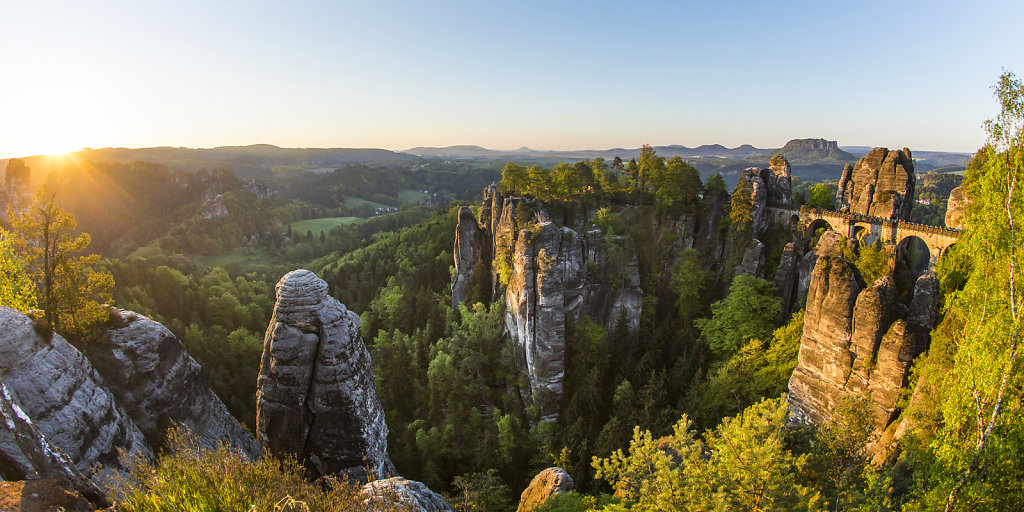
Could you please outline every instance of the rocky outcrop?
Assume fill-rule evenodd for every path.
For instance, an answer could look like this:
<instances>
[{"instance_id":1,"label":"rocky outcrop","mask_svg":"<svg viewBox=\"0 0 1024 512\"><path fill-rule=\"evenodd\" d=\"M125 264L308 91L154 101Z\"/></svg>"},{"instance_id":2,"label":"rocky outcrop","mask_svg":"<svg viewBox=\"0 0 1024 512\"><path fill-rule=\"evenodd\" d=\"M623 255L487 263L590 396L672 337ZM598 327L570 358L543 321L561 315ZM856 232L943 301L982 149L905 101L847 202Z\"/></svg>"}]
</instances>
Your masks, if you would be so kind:
<instances>
[{"instance_id":1,"label":"rocky outcrop","mask_svg":"<svg viewBox=\"0 0 1024 512\"><path fill-rule=\"evenodd\" d=\"M207 220L227 216L229 213L222 194L218 194L204 202L200 209L200 214L202 218Z\"/></svg>"},{"instance_id":2,"label":"rocky outcrop","mask_svg":"<svg viewBox=\"0 0 1024 512\"><path fill-rule=\"evenodd\" d=\"M83 355L59 335L50 333L40 334L29 317L10 308L0 307L0 378L4 381L12 399L52 445L57 447L73 461L78 471L94 480L102 479L105 475L120 468L118 451L145 456L152 454L141 432L128 415L116 402L114 396L104 385L104 380ZM19 467L31 467L9 431L0 428L0 453ZM93 474L95 464L103 465L100 474Z\"/></svg>"},{"instance_id":3,"label":"rocky outcrop","mask_svg":"<svg viewBox=\"0 0 1024 512\"><path fill-rule=\"evenodd\" d=\"M819 246L818 257L810 280L803 332L797 365L789 384L790 412L793 420L815 422L826 421L839 402L848 398L869 399L875 419L877 432L882 432L898 412L896 406L898 395L908 374L913 358L927 347L927 337L937 318L937 281L931 273L921 276L915 286L915 296L909 309L899 301L893 279L886 275L865 288L855 268L830 248L832 243Z\"/></svg>"},{"instance_id":4,"label":"rocky outcrop","mask_svg":"<svg viewBox=\"0 0 1024 512\"><path fill-rule=\"evenodd\" d=\"M771 160L769 167L764 169L754 168L746 168L740 177L749 184L751 196L752 231L754 239L761 239L768 229L772 220L767 210L768 207L792 207L792 189L791 168L789 162L781 155L776 154Z\"/></svg>"},{"instance_id":5,"label":"rocky outcrop","mask_svg":"<svg viewBox=\"0 0 1024 512\"><path fill-rule=\"evenodd\" d=\"M789 141L778 151L790 160L798 163L815 164L823 161L845 162L855 160L854 155L840 149L837 142L819 138L820 139L795 139Z\"/></svg>"},{"instance_id":6,"label":"rocky outcrop","mask_svg":"<svg viewBox=\"0 0 1024 512\"><path fill-rule=\"evenodd\" d=\"M421 482L408 480L400 477L394 477L386 479L376 480L364 485L359 494L359 498L366 508L367 512L390 512L394 510L407 510L411 512L453 512L453 508L443 497L431 490Z\"/></svg>"},{"instance_id":7,"label":"rocky outcrop","mask_svg":"<svg viewBox=\"0 0 1024 512\"><path fill-rule=\"evenodd\" d=\"M758 239L764 234L768 227L769 219L766 210L768 202L768 192L764 181L761 176L761 170L754 168L749 168L744 170L741 179L746 181L749 187L751 198L751 204L752 226L753 238Z\"/></svg>"},{"instance_id":8,"label":"rocky outcrop","mask_svg":"<svg viewBox=\"0 0 1024 512\"><path fill-rule=\"evenodd\" d=\"M838 185L837 194L837 202L841 210L893 220L908 220L913 204L915 177L912 156L909 149L890 151L886 148L874 148L851 168L848 164L844 169Z\"/></svg>"},{"instance_id":9,"label":"rocky outcrop","mask_svg":"<svg viewBox=\"0 0 1024 512\"><path fill-rule=\"evenodd\" d=\"M792 173L790 163L781 154L777 154L770 161L770 165L766 172L762 171L762 178L765 182L767 188L768 204L774 206L792 206Z\"/></svg>"},{"instance_id":10,"label":"rocky outcrop","mask_svg":"<svg viewBox=\"0 0 1024 512\"><path fill-rule=\"evenodd\" d=\"M764 278L765 254L765 245L757 239L751 241L743 255L741 262L736 268L736 274L742 273L759 278Z\"/></svg>"},{"instance_id":11,"label":"rocky outcrop","mask_svg":"<svg viewBox=\"0 0 1024 512\"><path fill-rule=\"evenodd\" d=\"M774 283L781 299L781 305L780 322L789 317L797 301L800 264L800 258L794 242L789 242L783 249L774 279Z\"/></svg>"},{"instance_id":12,"label":"rocky outcrop","mask_svg":"<svg viewBox=\"0 0 1024 512\"><path fill-rule=\"evenodd\" d=\"M945 220L945 226L950 228L963 229L963 223L970 200L970 196L968 194L966 185L962 185L952 190L948 199Z\"/></svg>"},{"instance_id":13,"label":"rocky outcrop","mask_svg":"<svg viewBox=\"0 0 1024 512\"><path fill-rule=\"evenodd\" d=\"M557 467L550 467L537 474L521 495L520 502L516 512L530 512L541 506L553 495L572 491L574 487L574 481L564 469Z\"/></svg>"},{"instance_id":14,"label":"rocky outcrop","mask_svg":"<svg viewBox=\"0 0 1024 512\"><path fill-rule=\"evenodd\" d=\"M313 476L340 475L365 481L395 473L386 452L388 431L376 390L370 356L359 334L360 317L327 294L327 284L309 270L296 270L285 275L276 286L277 301L266 334L257 387L257 437L262 446L275 456L295 455Z\"/></svg>"},{"instance_id":15,"label":"rocky outcrop","mask_svg":"<svg viewBox=\"0 0 1024 512\"><path fill-rule=\"evenodd\" d=\"M469 283L475 271L484 271L484 264L490 261L490 245L487 239L487 231L479 227L469 207L464 206L460 208L453 251L455 272L452 279L452 308L456 309L467 297ZM489 207L486 213L490 214Z\"/></svg>"},{"instance_id":16,"label":"rocky outcrop","mask_svg":"<svg viewBox=\"0 0 1024 512\"><path fill-rule=\"evenodd\" d=\"M85 353L104 379L119 405L123 406L144 435L150 446L162 447L167 429L175 425L187 427L196 437L203 448L215 448L220 442L241 451L251 459L255 459L259 452L257 443L230 414L221 400L213 393L195 360L187 354L179 340L163 325L133 312L114 309L110 312L113 326L101 335L99 340L88 345Z\"/></svg>"},{"instance_id":17,"label":"rocky outcrop","mask_svg":"<svg viewBox=\"0 0 1024 512\"><path fill-rule=\"evenodd\" d=\"M29 481L52 480L62 483L61 487L69 488L87 496L101 506L108 505L100 489L78 470L72 460L43 435L24 411L15 401L5 384L0 378L0 420L11 436L18 451L14 453L0 452L0 475L16 473L25 478L34 479Z\"/></svg>"}]
</instances>

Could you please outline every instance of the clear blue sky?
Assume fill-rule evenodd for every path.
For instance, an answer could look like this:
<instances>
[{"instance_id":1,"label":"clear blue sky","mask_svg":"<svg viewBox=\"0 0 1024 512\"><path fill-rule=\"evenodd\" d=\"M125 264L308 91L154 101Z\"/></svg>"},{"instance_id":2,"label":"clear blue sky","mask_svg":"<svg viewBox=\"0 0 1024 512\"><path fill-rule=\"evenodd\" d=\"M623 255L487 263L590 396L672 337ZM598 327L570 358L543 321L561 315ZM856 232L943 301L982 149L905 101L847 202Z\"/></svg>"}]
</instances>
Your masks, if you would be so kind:
<instances>
[{"instance_id":1,"label":"clear blue sky","mask_svg":"<svg viewBox=\"0 0 1024 512\"><path fill-rule=\"evenodd\" d=\"M560 2L556 1L288 2L277 1L65 2L3 0L0 34L0 157L108 146L138 147L160 145L201 147L261 143L292 147L380 147L398 150L421 145L475 144L493 148L577 149L638 146L642 143L778 147L791 138L824 137L846 144L973 152L984 140L981 123L997 111L990 89L1003 68L1024 75L1024 1L940 2Z\"/></svg>"}]
</instances>

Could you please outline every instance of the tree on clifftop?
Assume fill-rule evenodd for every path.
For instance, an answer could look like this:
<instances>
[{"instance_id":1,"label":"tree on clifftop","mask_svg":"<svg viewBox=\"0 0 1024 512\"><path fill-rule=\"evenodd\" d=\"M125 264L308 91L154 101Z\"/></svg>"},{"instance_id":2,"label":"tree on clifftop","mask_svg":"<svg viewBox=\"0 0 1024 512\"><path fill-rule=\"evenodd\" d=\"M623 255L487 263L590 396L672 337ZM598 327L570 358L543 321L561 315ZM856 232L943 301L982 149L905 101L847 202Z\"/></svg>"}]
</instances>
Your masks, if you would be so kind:
<instances>
[{"instance_id":1,"label":"tree on clifftop","mask_svg":"<svg viewBox=\"0 0 1024 512\"><path fill-rule=\"evenodd\" d=\"M93 269L99 255L81 255L90 242L90 236L85 233L73 235L78 223L72 215L55 204L53 195L43 188L35 196L31 205L21 213L12 212L12 231L10 241L13 251L21 260L35 284L48 324L56 331L77 336L84 336L90 328L105 317L101 304L111 300L113 281L111 274Z\"/></svg>"}]
</instances>

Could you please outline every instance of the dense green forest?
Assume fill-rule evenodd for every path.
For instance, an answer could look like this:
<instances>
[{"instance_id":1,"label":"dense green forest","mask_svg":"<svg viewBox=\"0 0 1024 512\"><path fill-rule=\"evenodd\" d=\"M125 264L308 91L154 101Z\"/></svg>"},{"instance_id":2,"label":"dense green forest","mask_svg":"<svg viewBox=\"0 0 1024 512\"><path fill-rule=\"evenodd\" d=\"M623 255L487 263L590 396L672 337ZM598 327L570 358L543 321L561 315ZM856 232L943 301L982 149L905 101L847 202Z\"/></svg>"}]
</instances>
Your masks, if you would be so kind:
<instances>
[{"instance_id":1,"label":"dense green forest","mask_svg":"<svg viewBox=\"0 0 1024 512\"><path fill-rule=\"evenodd\" d=\"M965 182L974 198L964 239L939 264L946 313L929 350L914 363L913 383L926 382L923 402L904 406L917 422L898 459L871 464L869 411L858 400L842 404L831 423L790 426L784 398L800 345L803 311L783 318L774 283L732 271L750 235L750 193L742 179L731 191L720 174L706 176L681 157L663 158L647 145L636 160L593 158L551 166L422 160L378 165L352 164L334 171L244 181L228 170L184 172L146 163L84 163L74 172L50 173L39 198L51 197L69 211L92 239L69 250L103 254L81 262L113 280L109 296L83 287L85 294L155 318L179 337L233 415L252 430L255 419L256 376L277 280L293 268L309 268L327 281L332 295L362 316L361 333L372 354L378 390L390 429L389 452L400 474L448 495L465 510L510 510L519 492L540 469L557 464L576 480L576 491L550 500L543 510L934 510L953 502L955 510L1006 510L1022 504L1021 376L1016 361L1021 297L1014 284L1019 236L1012 221L1024 208L1005 180L1022 172L1020 133L1006 137L1006 119L995 119L989 141L968 168ZM644 305L636 333L621 321L610 330L586 315L566 326L565 386L559 423L546 422L518 396L521 375L505 333L503 299L492 302L487 283L478 282L469 302L451 308L453 248L460 205L478 205L480 191L493 181L504 194L527 196L551 208L594 207L590 227L601 231L610 254L627 246L636 248ZM703 216L715 196L727 211L716 228L727 240L728 265L709 261L695 248L671 254L676 240L664 226L679 215ZM918 184L915 220L940 225L949 192L961 179L951 174L925 174ZM0 267L9 283L24 283L33 275L17 272L18 235L29 228L14 222L0 239ZM795 180L794 202L831 208L834 184ZM884 259L877 247L845 255L865 277L881 275ZM358 216L358 220L316 233L292 229L298 220ZM773 275L789 228L775 225L765 239L774 241L766 275ZM10 295L6 286L0 298L23 309L46 305L46 297ZM999 88L1019 107L1021 84L1011 79ZM89 330L83 326L71 340L88 344Z\"/></svg>"}]
</instances>

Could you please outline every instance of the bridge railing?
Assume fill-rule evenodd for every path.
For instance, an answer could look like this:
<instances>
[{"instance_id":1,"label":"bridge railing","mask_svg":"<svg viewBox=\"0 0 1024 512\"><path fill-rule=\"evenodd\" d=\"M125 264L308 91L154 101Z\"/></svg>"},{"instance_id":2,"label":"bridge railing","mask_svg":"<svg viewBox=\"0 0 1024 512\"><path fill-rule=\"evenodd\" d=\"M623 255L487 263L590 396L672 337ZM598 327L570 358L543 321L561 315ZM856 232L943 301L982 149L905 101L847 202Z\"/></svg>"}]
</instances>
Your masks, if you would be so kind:
<instances>
[{"instance_id":1,"label":"bridge railing","mask_svg":"<svg viewBox=\"0 0 1024 512\"><path fill-rule=\"evenodd\" d=\"M955 237L959 237L962 230L943 226L933 226L901 220L895 220L865 215L853 212L843 211L829 210L806 206L800 207L800 212L801 216L807 215L816 216L836 216L850 220L875 224L894 226L898 229L904 229L921 231L929 233Z\"/></svg>"}]
</instances>

